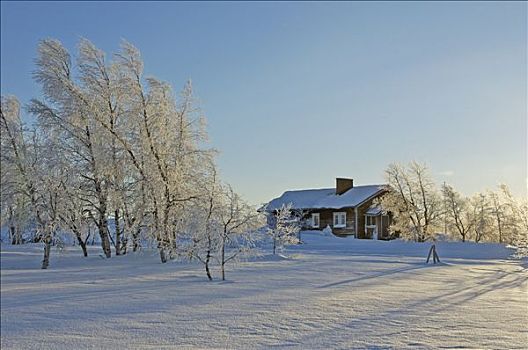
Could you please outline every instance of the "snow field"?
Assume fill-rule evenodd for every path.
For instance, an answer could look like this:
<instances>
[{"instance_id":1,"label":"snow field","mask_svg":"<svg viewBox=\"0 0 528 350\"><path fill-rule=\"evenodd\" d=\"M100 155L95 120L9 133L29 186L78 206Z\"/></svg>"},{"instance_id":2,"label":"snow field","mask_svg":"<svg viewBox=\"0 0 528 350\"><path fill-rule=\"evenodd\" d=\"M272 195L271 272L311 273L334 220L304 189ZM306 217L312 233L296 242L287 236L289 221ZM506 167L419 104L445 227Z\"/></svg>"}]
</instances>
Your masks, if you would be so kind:
<instances>
[{"instance_id":1,"label":"snow field","mask_svg":"<svg viewBox=\"0 0 528 350\"><path fill-rule=\"evenodd\" d=\"M99 248L91 247L89 258L81 258L79 247L69 247L61 253L53 251L50 270L40 270L41 246L1 246L1 349L164 349L267 349L271 348L306 349L365 349L406 348L429 349L452 348L493 349L525 349L528 342L528 273L519 261L509 259L510 250L496 244L453 243L441 242L437 246L442 263L438 265L424 264L429 245L396 241L387 242L323 237L319 233L305 232L302 237L305 243L286 250L287 259L265 256L227 269L227 281L208 282L201 265L173 262L161 264L155 250L102 260Z\"/></svg>"}]
</instances>

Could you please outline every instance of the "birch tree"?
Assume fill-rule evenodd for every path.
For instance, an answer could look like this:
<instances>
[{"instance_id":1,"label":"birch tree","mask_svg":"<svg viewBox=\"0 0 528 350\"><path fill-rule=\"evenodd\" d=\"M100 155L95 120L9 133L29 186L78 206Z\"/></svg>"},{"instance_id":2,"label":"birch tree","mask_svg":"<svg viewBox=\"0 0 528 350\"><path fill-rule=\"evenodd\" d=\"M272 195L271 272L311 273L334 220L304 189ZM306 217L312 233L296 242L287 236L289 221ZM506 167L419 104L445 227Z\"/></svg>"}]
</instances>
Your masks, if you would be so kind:
<instances>
[{"instance_id":1,"label":"birch tree","mask_svg":"<svg viewBox=\"0 0 528 350\"><path fill-rule=\"evenodd\" d=\"M515 231L516 221L519 217L514 214L516 205L521 202L514 199L507 185L501 183L495 191L488 191L486 195L489 200L488 202L491 214L499 243L507 243L511 244L514 237L513 231Z\"/></svg>"},{"instance_id":2,"label":"birch tree","mask_svg":"<svg viewBox=\"0 0 528 350\"><path fill-rule=\"evenodd\" d=\"M219 263L222 281L226 279L226 264L231 263L237 263L242 256L249 256L255 247L256 230L263 224L259 213L245 202L241 198L229 185L225 185L220 182L215 165L212 162L208 178L202 182L203 191L199 197L191 202L191 207L187 209L191 215L187 215L185 219L181 221L181 229L185 233L178 236L187 244L180 247L180 251L185 255L202 263L208 279L213 280L212 268L214 264Z\"/></svg>"},{"instance_id":3,"label":"birch tree","mask_svg":"<svg viewBox=\"0 0 528 350\"><path fill-rule=\"evenodd\" d=\"M23 232L30 219L31 211L31 206L28 189L33 187L31 180L27 173L26 159L25 155L26 151L23 127L20 117L20 106L18 100L13 96L2 96L0 112L1 121L0 144L1 150L0 154L2 167L0 167L1 181L1 220L2 226L8 226L10 238L12 244L23 244Z\"/></svg>"},{"instance_id":4,"label":"birch tree","mask_svg":"<svg viewBox=\"0 0 528 350\"><path fill-rule=\"evenodd\" d=\"M191 210L192 216L190 219L190 224L187 228L191 244L187 248L189 257L194 258L203 264L208 280L212 280L211 266L221 244L221 226L217 216L221 205L221 187L218 180L215 166L211 164L212 168L212 174L207 180L203 182L203 192L201 196L193 201L193 206Z\"/></svg>"},{"instance_id":5,"label":"birch tree","mask_svg":"<svg viewBox=\"0 0 528 350\"><path fill-rule=\"evenodd\" d=\"M299 237L298 235L301 228L299 219L295 214L291 204L284 204L274 212L267 214L274 216L268 222L272 223L268 230L268 234L272 240L272 247L273 255L276 255L276 251L281 251L285 245L292 244L299 244Z\"/></svg>"},{"instance_id":6,"label":"birch tree","mask_svg":"<svg viewBox=\"0 0 528 350\"><path fill-rule=\"evenodd\" d=\"M385 210L393 213L394 219L393 223L390 228L392 232L400 232L401 236L418 242L422 242L434 238L434 229L438 226L440 217L442 212L442 206L441 199L434 183L425 165L416 162L412 162L407 166L405 166L395 163L389 165L385 172L386 180L390 188L389 192L383 196L380 202Z\"/></svg>"},{"instance_id":7,"label":"birch tree","mask_svg":"<svg viewBox=\"0 0 528 350\"><path fill-rule=\"evenodd\" d=\"M9 229L12 244L22 244L22 232L28 217L28 194L26 191L28 185L27 171L25 161L25 143L22 123L20 117L20 106L18 100L13 96L2 96L0 113L1 121L1 131L0 135L1 147L1 160L2 166L0 167L1 175L2 221L2 226L7 225Z\"/></svg>"},{"instance_id":8,"label":"birch tree","mask_svg":"<svg viewBox=\"0 0 528 350\"><path fill-rule=\"evenodd\" d=\"M446 204L446 217L449 224L460 235L462 242L465 242L475 222L469 207L468 199L461 195L451 186L447 184L443 184L442 190Z\"/></svg>"},{"instance_id":9,"label":"birch tree","mask_svg":"<svg viewBox=\"0 0 528 350\"><path fill-rule=\"evenodd\" d=\"M493 227L493 222L491 209L489 204L489 200L485 193L476 193L470 200L470 204L472 208L472 216L474 221L473 226L473 237L475 242L477 243L484 239L488 239L491 235L491 231Z\"/></svg>"},{"instance_id":10,"label":"birch tree","mask_svg":"<svg viewBox=\"0 0 528 350\"><path fill-rule=\"evenodd\" d=\"M503 204L506 209L505 220L507 224L505 228L507 239L516 249L516 257L523 258L528 256L528 201L526 198L516 199L511 193L509 189L505 184L500 186L503 198Z\"/></svg>"},{"instance_id":11,"label":"birch tree","mask_svg":"<svg viewBox=\"0 0 528 350\"><path fill-rule=\"evenodd\" d=\"M37 116L40 126L48 132L57 135L55 146L62 151L82 179L83 200L92 208L88 212L98 229L104 254L108 259L111 255L108 225L108 195L109 179L106 172L109 161L105 147L108 143L108 139L97 121L102 113L97 92L91 93L89 79L86 75L86 70L81 67L80 78L75 80L70 55L58 40L47 39L40 42L36 62L37 68L34 73L35 81L41 85L44 101L32 100L30 110Z\"/></svg>"},{"instance_id":12,"label":"birch tree","mask_svg":"<svg viewBox=\"0 0 528 350\"><path fill-rule=\"evenodd\" d=\"M219 223L221 226L220 248L219 259L220 263L222 280L225 280L225 266L227 263L237 261L240 255L248 254L254 247L254 241L255 231L264 225L261 215L252 207L242 200L240 196L233 190L231 186L224 186L222 193L222 202L218 213Z\"/></svg>"},{"instance_id":13,"label":"birch tree","mask_svg":"<svg viewBox=\"0 0 528 350\"><path fill-rule=\"evenodd\" d=\"M7 170L2 174L2 187L5 185L12 189L12 195L28 204L30 209L29 221L34 224L36 228L33 241L40 241L44 243L44 253L41 267L46 270L49 265L52 239L57 224L56 215L57 191L55 187L51 186L51 178L45 170L44 152L39 142L37 133L33 132L31 136L24 132L20 116L20 105L15 97L2 98L2 106L0 111L2 142L2 167L6 166ZM20 211L26 209L16 208ZM18 231L17 235L22 234Z\"/></svg>"},{"instance_id":14,"label":"birch tree","mask_svg":"<svg viewBox=\"0 0 528 350\"><path fill-rule=\"evenodd\" d=\"M203 116L195 104L190 83L185 86L178 101L176 102L169 85L153 78L143 79L143 64L138 49L127 43L123 43L122 50L117 56L120 63L125 67L123 79L128 87L129 95L128 123L137 134L139 143L136 149L122 138L118 138L141 176L143 191L149 203L149 217L146 224L148 232L156 240L161 261L166 262L176 249L177 239L173 223L179 221L174 218L182 204L197 198L197 191L204 167L212 155L208 150L200 149L199 144L206 139L203 127Z\"/></svg>"},{"instance_id":15,"label":"birch tree","mask_svg":"<svg viewBox=\"0 0 528 350\"><path fill-rule=\"evenodd\" d=\"M86 39L82 39L74 56L57 40L47 39L39 42L34 78L42 90L42 99L32 99L27 110L37 118L35 138L31 148L20 121L18 103L2 99L2 158L8 166L2 168L2 222L9 222L12 239L15 243L22 242L21 234L26 221L36 222L39 239L45 242L47 261L54 234L58 229L71 231L86 256L86 245L92 226L97 228L104 256L111 257L112 243L117 255L126 253L129 243L134 251L139 249L145 237L156 244L162 262L185 252L180 246L189 236L189 232L203 224L206 240L210 235L210 252L204 255L208 265L215 259L219 259L222 270L227 262L236 260L245 247L240 243L250 225L250 209L233 191L227 191L216 176L214 164L215 151L206 147L205 119L193 94L192 86L189 81L177 96L166 82L144 75L140 51L125 41L120 50L110 58ZM109 233L109 217L114 219L115 238ZM54 151L46 155L45 149Z\"/></svg>"},{"instance_id":16,"label":"birch tree","mask_svg":"<svg viewBox=\"0 0 528 350\"><path fill-rule=\"evenodd\" d=\"M62 228L67 231L71 232L82 250L84 258L88 256L87 244L91 234L91 229L92 223L87 212L89 209L81 198L79 180L77 175L71 172L67 174L61 179L59 191L61 192L61 200L59 204L59 211L58 215L60 219Z\"/></svg>"},{"instance_id":17,"label":"birch tree","mask_svg":"<svg viewBox=\"0 0 528 350\"><path fill-rule=\"evenodd\" d=\"M528 257L528 202L526 199L523 201L518 201L514 208L514 214L517 218L516 222L516 227L513 233L513 237L512 242L516 249L516 257L521 258Z\"/></svg>"}]
</instances>

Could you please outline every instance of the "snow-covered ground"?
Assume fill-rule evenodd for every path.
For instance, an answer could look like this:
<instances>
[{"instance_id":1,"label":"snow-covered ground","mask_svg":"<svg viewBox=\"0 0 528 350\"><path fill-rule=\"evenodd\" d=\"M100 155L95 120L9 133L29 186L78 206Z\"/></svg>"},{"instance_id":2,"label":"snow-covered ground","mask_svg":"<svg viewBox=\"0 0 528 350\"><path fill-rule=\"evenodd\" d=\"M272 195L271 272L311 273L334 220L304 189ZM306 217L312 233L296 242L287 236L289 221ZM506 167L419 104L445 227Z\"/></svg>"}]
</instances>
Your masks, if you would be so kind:
<instances>
[{"instance_id":1,"label":"snow-covered ground","mask_svg":"<svg viewBox=\"0 0 528 350\"><path fill-rule=\"evenodd\" d=\"M40 271L41 248L37 246L1 246L1 349L202 348L296 348L300 349L405 348L435 348L526 349L528 342L528 273L519 262L508 258L511 252L499 245L464 243L438 243L438 251L443 264L425 265L429 244L344 239L308 233L303 236L305 244L287 249L288 259L259 258L229 270L226 281L207 282L201 266L181 263L160 264L155 251L104 260L98 256L99 250L93 247L89 258L80 258L80 248L71 247L62 252L53 252L50 270Z\"/></svg>"}]
</instances>

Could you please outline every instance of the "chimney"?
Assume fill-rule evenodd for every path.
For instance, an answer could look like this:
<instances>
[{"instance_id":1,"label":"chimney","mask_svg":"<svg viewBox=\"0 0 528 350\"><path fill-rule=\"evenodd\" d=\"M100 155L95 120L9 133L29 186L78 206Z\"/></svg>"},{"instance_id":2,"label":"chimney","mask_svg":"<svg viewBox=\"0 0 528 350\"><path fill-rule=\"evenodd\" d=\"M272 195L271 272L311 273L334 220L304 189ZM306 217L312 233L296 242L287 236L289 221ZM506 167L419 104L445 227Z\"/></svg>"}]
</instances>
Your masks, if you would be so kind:
<instances>
[{"instance_id":1,"label":"chimney","mask_svg":"<svg viewBox=\"0 0 528 350\"><path fill-rule=\"evenodd\" d=\"M349 178L336 178L336 194L339 195L340 195L346 192L352 188L353 188L353 179Z\"/></svg>"}]
</instances>

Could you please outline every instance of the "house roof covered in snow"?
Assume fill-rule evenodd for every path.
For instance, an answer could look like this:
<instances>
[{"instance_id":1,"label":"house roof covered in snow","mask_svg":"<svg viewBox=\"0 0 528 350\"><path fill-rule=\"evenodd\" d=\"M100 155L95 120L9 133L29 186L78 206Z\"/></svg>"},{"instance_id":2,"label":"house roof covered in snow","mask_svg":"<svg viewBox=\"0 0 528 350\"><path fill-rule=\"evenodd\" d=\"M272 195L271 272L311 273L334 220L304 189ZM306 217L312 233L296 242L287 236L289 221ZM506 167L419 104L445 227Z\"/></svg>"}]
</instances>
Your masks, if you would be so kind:
<instances>
[{"instance_id":1,"label":"house roof covered in snow","mask_svg":"<svg viewBox=\"0 0 528 350\"><path fill-rule=\"evenodd\" d=\"M284 192L280 197L276 198L269 202L265 209L269 211L280 209L282 205L292 204L292 209L329 209L352 208L357 206L364 202L368 199L382 192L387 188L383 185L366 185L364 186L356 186L350 189L341 195L336 195L336 188L297 190Z\"/></svg>"},{"instance_id":2,"label":"house roof covered in snow","mask_svg":"<svg viewBox=\"0 0 528 350\"><path fill-rule=\"evenodd\" d=\"M371 215L376 216L382 213L382 207L379 205L373 205L364 213L367 215Z\"/></svg>"}]
</instances>

